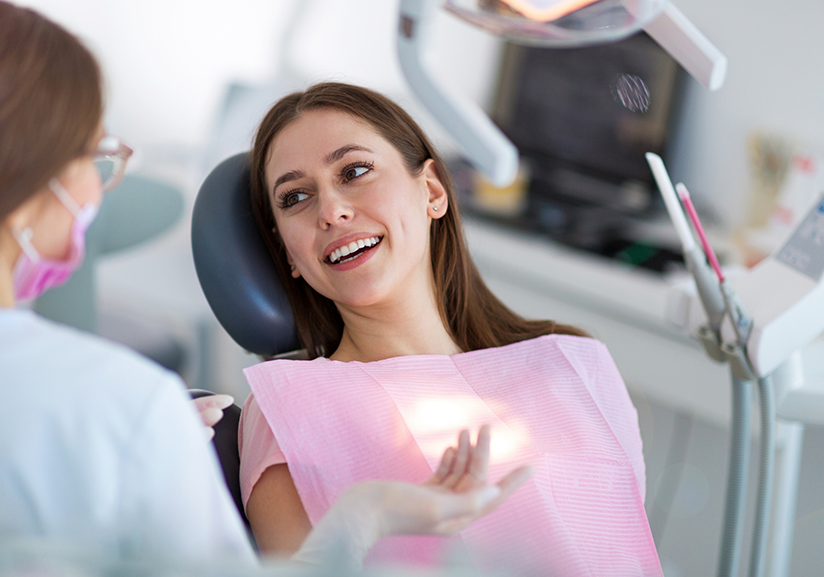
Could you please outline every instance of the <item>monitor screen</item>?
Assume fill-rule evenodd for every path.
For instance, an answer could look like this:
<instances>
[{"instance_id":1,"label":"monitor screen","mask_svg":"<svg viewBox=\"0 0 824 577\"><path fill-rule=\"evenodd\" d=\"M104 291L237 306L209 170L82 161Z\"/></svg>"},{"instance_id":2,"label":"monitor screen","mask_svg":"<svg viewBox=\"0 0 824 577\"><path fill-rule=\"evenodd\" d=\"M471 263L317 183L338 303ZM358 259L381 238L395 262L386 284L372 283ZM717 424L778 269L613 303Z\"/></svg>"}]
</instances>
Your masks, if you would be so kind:
<instances>
[{"instance_id":1,"label":"monitor screen","mask_svg":"<svg viewBox=\"0 0 824 577\"><path fill-rule=\"evenodd\" d=\"M617 43L576 49L539 48L510 45L506 47L493 118L518 147L522 156L530 158L539 170L533 177L541 179L541 173L550 180L569 181L574 175L600 178L617 183L628 179L652 185L653 180L644 156L645 151L663 154L676 108L682 76L679 65L646 34L641 33Z\"/></svg>"}]
</instances>

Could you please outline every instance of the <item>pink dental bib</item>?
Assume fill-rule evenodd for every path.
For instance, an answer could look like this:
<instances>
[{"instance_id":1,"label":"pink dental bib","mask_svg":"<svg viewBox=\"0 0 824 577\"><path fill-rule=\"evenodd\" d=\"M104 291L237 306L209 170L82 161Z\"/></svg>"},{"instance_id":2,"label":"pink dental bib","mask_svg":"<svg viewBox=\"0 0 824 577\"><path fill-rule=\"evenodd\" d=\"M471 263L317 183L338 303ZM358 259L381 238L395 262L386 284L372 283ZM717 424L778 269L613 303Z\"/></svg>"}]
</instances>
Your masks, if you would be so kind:
<instances>
[{"instance_id":1,"label":"pink dental bib","mask_svg":"<svg viewBox=\"0 0 824 577\"><path fill-rule=\"evenodd\" d=\"M458 538L480 568L565 576L661 576L661 570L643 506L644 466L636 413L620 376L604 345L592 339L552 335L503 347L447 356L409 356L368 363L328 361L269 361L244 371L256 400L286 458L292 476L310 520L316 524L346 486L369 478L422 482L431 475L446 447L455 444L458 429L477 430L484 422L492 425L490 476L494 481L519 464L532 463L537 473L494 512L470 525ZM454 542L438 537L399 536L381 540L371 552L367 561L439 565Z\"/></svg>"}]
</instances>

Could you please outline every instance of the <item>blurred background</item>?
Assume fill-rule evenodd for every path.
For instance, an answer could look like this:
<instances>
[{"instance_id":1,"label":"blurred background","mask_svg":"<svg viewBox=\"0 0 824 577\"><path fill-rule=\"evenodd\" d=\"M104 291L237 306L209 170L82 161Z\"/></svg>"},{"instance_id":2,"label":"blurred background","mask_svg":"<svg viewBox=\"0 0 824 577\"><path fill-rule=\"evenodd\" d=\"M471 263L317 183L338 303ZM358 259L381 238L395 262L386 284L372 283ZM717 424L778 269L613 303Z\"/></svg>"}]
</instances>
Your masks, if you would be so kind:
<instances>
[{"instance_id":1,"label":"blurred background","mask_svg":"<svg viewBox=\"0 0 824 577\"><path fill-rule=\"evenodd\" d=\"M195 277L189 237L190 214L199 183L220 160L249 147L254 127L270 103L286 92L328 79L367 85L392 97L417 118L445 154L455 154L455 147L414 100L401 75L394 47L398 5L396 0L117 0L28 0L20 3L37 9L79 35L101 61L107 81L106 129L129 143L136 151L130 169L131 184L114 193L129 199L108 222L148 219L154 223L123 246L102 245L86 279L97 291L88 328L124 342L179 372L190 386L231 393L240 404L249 392L240 370L258 360L238 348L213 317ZM729 59L729 72L723 89L711 94L688 77L682 78L663 153L674 182L685 182L710 223L729 264L750 264L770 248L770 219L791 168L806 160L815 174L824 146L824 77L820 60L824 50L824 4L811 0L678 0L677 5ZM610 342L608 330L589 318L564 317L552 310L546 313L564 322L584 325L608 343L626 379L639 411L648 469L647 507L667 577L715 572L726 464L725 400L702 411L696 402L665 394L657 396L632 377L631 363L653 364L664 362L636 346L633 359L621 360L620 342ZM442 12L437 19L433 42L435 71L442 80L493 113L500 100L504 43ZM819 429L807 433L802 469L793 575L816 574L824 557L819 548L824 531L824 442ZM62 315L59 293L53 302L37 303L37 307ZM728 391L723 370L714 372L722 396ZM698 352L689 358L691 363L711 363Z\"/></svg>"}]
</instances>

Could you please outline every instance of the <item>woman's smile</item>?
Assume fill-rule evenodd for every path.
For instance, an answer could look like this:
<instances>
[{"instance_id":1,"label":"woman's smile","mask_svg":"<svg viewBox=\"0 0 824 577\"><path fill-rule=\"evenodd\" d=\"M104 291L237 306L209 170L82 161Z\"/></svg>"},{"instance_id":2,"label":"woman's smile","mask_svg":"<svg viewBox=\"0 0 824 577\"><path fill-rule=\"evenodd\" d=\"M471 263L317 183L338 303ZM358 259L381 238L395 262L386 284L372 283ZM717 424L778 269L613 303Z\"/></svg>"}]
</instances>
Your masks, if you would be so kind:
<instances>
[{"instance_id":1,"label":"woman's smile","mask_svg":"<svg viewBox=\"0 0 824 577\"><path fill-rule=\"evenodd\" d=\"M373 236L353 241L343 244L330 252L324 261L332 265L344 264L360 258L375 249L382 240L383 236Z\"/></svg>"}]
</instances>

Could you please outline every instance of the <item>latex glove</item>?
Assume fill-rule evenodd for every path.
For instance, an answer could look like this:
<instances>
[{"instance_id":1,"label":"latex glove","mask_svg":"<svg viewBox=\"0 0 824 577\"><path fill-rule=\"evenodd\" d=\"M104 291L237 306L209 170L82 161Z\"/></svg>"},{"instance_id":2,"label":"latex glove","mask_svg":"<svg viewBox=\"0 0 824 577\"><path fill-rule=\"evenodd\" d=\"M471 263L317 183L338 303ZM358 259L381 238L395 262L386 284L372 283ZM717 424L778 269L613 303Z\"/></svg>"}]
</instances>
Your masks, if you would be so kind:
<instances>
[{"instance_id":1,"label":"latex glove","mask_svg":"<svg viewBox=\"0 0 824 577\"><path fill-rule=\"evenodd\" d=\"M208 440L214 438L214 425L218 423L223 417L223 410L234 403L234 397L224 394L216 394L203 396L192 400L199 413L205 427L205 433Z\"/></svg>"},{"instance_id":2,"label":"latex glove","mask_svg":"<svg viewBox=\"0 0 824 577\"><path fill-rule=\"evenodd\" d=\"M352 569L359 569L367 552L382 537L399 534L453 535L481 516L491 512L533 474L532 466L518 467L493 486L487 483L490 439L489 426L480 429L476 446L471 446L468 430L461 431L457 448L450 447L445 451L438 469L431 479L420 485L387 481L369 481L358 483L346 489L309 535L299 551L293 556L293 560L319 564L327 557Z\"/></svg>"}]
</instances>

